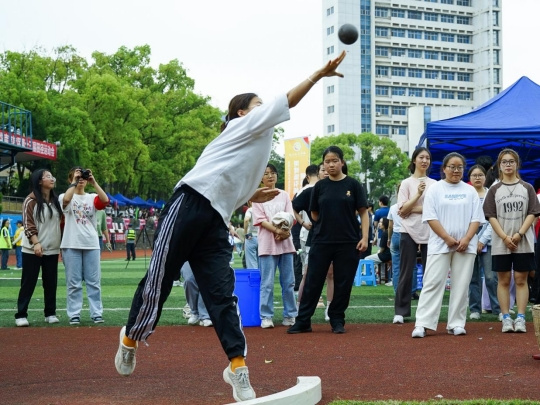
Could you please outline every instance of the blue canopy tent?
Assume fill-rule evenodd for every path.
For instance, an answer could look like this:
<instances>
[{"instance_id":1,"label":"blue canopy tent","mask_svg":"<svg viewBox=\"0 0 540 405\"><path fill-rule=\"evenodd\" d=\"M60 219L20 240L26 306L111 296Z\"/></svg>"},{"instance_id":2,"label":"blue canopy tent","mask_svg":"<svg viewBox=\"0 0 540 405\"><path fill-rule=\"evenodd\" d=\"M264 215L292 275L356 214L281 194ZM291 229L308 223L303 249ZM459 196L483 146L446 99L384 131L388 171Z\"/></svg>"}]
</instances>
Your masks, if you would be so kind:
<instances>
[{"instance_id":1,"label":"blue canopy tent","mask_svg":"<svg viewBox=\"0 0 540 405\"><path fill-rule=\"evenodd\" d=\"M161 208L162 206L162 205L155 201L151 199L148 199L146 202L150 205L155 208Z\"/></svg>"},{"instance_id":2,"label":"blue canopy tent","mask_svg":"<svg viewBox=\"0 0 540 405\"><path fill-rule=\"evenodd\" d=\"M134 201L123 196L122 194L118 193L112 197L118 201L118 205L121 206L132 205L136 205Z\"/></svg>"},{"instance_id":3,"label":"blue canopy tent","mask_svg":"<svg viewBox=\"0 0 540 405\"><path fill-rule=\"evenodd\" d=\"M445 155L451 152L457 152L465 156L467 160L467 166L471 167L478 156L489 155L495 161L500 151L505 148L511 148L517 151L522 160L521 175L526 181L533 182L535 178L540 178L540 86L526 77L522 77L518 81L490 100L467 114L444 120L428 123L426 130L420 139L419 146L426 146L432 154L432 162L431 177L440 178L440 166Z\"/></svg>"},{"instance_id":4,"label":"blue canopy tent","mask_svg":"<svg viewBox=\"0 0 540 405\"><path fill-rule=\"evenodd\" d=\"M133 206L134 205L140 208L150 208L151 206L147 201L143 200L140 196L137 196L132 199L133 203L134 202Z\"/></svg>"}]
</instances>

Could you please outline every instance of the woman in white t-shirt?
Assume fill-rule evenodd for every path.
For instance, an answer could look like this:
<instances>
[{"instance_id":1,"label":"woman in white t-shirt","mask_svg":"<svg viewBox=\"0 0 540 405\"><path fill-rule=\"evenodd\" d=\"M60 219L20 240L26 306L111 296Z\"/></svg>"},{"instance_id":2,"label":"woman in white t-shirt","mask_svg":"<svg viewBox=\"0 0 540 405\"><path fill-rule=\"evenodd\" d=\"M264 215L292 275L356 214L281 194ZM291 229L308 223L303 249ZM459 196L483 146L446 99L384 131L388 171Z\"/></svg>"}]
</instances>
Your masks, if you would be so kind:
<instances>
[{"instance_id":1,"label":"woman in white t-shirt","mask_svg":"<svg viewBox=\"0 0 540 405\"><path fill-rule=\"evenodd\" d=\"M480 224L485 222L478 194L473 187L461 181L466 163L463 155L453 152L445 157L442 163L444 178L431 187L426 193L423 209L422 221L429 224L430 230L427 263L417 310L415 327L412 333L412 338L424 338L426 329L436 330L442 304L449 268L452 288L450 295L447 329L448 333L456 336L466 334L465 328L468 299L468 288L471 278L478 240L476 233Z\"/></svg>"},{"instance_id":2,"label":"woman in white t-shirt","mask_svg":"<svg viewBox=\"0 0 540 405\"><path fill-rule=\"evenodd\" d=\"M400 243L400 271L398 285L395 297L395 315L392 323L399 324L404 322L403 318L411 316L412 281L417 262L417 253L420 248L423 269L426 269L427 244L429 236L429 226L422 222L423 203L425 193L436 181L426 176L431 165L431 155L427 148L419 147L413 152L409 168L412 175L401 183L398 195L398 214L401 218Z\"/></svg>"},{"instance_id":3,"label":"woman in white t-shirt","mask_svg":"<svg viewBox=\"0 0 540 405\"><path fill-rule=\"evenodd\" d=\"M99 185L90 170L84 170L80 167L71 168L68 176L69 186L66 192L59 196L65 218L65 222L61 245L63 263L65 267L67 291L67 312L70 325L79 325L83 303L83 294L82 281L84 280L86 288L91 320L95 323L103 323L103 307L101 297L101 287L100 248L98 234L96 229L97 221L96 211L104 209L110 201ZM97 193L85 193L85 187L90 183Z\"/></svg>"}]
</instances>

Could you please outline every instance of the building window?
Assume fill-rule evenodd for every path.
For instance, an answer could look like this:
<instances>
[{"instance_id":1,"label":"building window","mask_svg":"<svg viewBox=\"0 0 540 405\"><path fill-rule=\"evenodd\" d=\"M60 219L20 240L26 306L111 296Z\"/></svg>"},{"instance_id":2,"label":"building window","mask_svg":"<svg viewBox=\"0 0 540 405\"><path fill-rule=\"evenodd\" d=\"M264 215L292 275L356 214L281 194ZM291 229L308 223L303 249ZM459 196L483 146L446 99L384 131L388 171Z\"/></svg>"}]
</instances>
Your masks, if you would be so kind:
<instances>
[{"instance_id":1,"label":"building window","mask_svg":"<svg viewBox=\"0 0 540 405\"><path fill-rule=\"evenodd\" d=\"M457 75L457 80L459 81L470 82L471 80L471 74L469 73L458 72Z\"/></svg>"},{"instance_id":2,"label":"building window","mask_svg":"<svg viewBox=\"0 0 540 405\"><path fill-rule=\"evenodd\" d=\"M493 64L498 65L500 64L500 51L498 50L493 50Z\"/></svg>"},{"instance_id":3,"label":"building window","mask_svg":"<svg viewBox=\"0 0 540 405\"><path fill-rule=\"evenodd\" d=\"M411 19L421 20L422 18L422 12L418 11L414 11L410 10L408 12L408 18Z\"/></svg>"},{"instance_id":4,"label":"building window","mask_svg":"<svg viewBox=\"0 0 540 405\"><path fill-rule=\"evenodd\" d=\"M333 6L327 9L327 16L329 16L333 14L334 14L334 8Z\"/></svg>"},{"instance_id":5,"label":"building window","mask_svg":"<svg viewBox=\"0 0 540 405\"><path fill-rule=\"evenodd\" d=\"M444 99L453 99L455 98L454 93L454 91L448 90L442 90L441 93L441 98Z\"/></svg>"},{"instance_id":6,"label":"building window","mask_svg":"<svg viewBox=\"0 0 540 405\"><path fill-rule=\"evenodd\" d=\"M499 46L499 32L498 30L494 30L493 33L493 45L495 46Z\"/></svg>"},{"instance_id":7,"label":"building window","mask_svg":"<svg viewBox=\"0 0 540 405\"><path fill-rule=\"evenodd\" d=\"M444 42L455 42L455 36L454 34L442 33L441 34L441 41Z\"/></svg>"},{"instance_id":8,"label":"building window","mask_svg":"<svg viewBox=\"0 0 540 405\"><path fill-rule=\"evenodd\" d=\"M500 84L500 69L493 69L493 80L494 84Z\"/></svg>"},{"instance_id":9,"label":"building window","mask_svg":"<svg viewBox=\"0 0 540 405\"><path fill-rule=\"evenodd\" d=\"M408 71L408 77L415 78L422 78L422 70L420 69L409 68Z\"/></svg>"},{"instance_id":10,"label":"building window","mask_svg":"<svg viewBox=\"0 0 540 405\"><path fill-rule=\"evenodd\" d=\"M405 96L406 94L406 88L404 87L392 87L392 95L395 96Z\"/></svg>"},{"instance_id":11,"label":"building window","mask_svg":"<svg viewBox=\"0 0 540 405\"><path fill-rule=\"evenodd\" d=\"M392 28L391 31L391 35L395 37L405 37L405 29Z\"/></svg>"},{"instance_id":12,"label":"building window","mask_svg":"<svg viewBox=\"0 0 540 405\"><path fill-rule=\"evenodd\" d=\"M376 134L379 135L389 135L390 130L390 126L388 125L381 125L377 124L376 127Z\"/></svg>"},{"instance_id":13,"label":"building window","mask_svg":"<svg viewBox=\"0 0 540 405\"><path fill-rule=\"evenodd\" d=\"M389 106L385 105L376 105L376 115L378 116L383 115L388 116L389 114Z\"/></svg>"},{"instance_id":14,"label":"building window","mask_svg":"<svg viewBox=\"0 0 540 405\"><path fill-rule=\"evenodd\" d=\"M375 35L378 37L388 37L388 28L382 27L375 27Z\"/></svg>"},{"instance_id":15,"label":"building window","mask_svg":"<svg viewBox=\"0 0 540 405\"><path fill-rule=\"evenodd\" d=\"M457 41L458 43L467 44L472 44L471 35L464 35L458 34L457 37Z\"/></svg>"},{"instance_id":16,"label":"building window","mask_svg":"<svg viewBox=\"0 0 540 405\"><path fill-rule=\"evenodd\" d=\"M439 75L439 71L435 70L425 70L425 78L428 79L438 79Z\"/></svg>"},{"instance_id":17,"label":"building window","mask_svg":"<svg viewBox=\"0 0 540 405\"><path fill-rule=\"evenodd\" d=\"M454 72L442 71L441 72L441 80L447 80L451 81L455 80L455 74Z\"/></svg>"},{"instance_id":18,"label":"building window","mask_svg":"<svg viewBox=\"0 0 540 405\"><path fill-rule=\"evenodd\" d=\"M413 58L422 58L422 52L421 50L413 49L409 49L408 52L408 57Z\"/></svg>"},{"instance_id":19,"label":"building window","mask_svg":"<svg viewBox=\"0 0 540 405\"><path fill-rule=\"evenodd\" d=\"M471 5L471 0L456 0L456 5L461 6L466 6L470 7Z\"/></svg>"},{"instance_id":20,"label":"building window","mask_svg":"<svg viewBox=\"0 0 540 405\"><path fill-rule=\"evenodd\" d=\"M439 1L437 0L424 0L425 2L429 2L436 3Z\"/></svg>"},{"instance_id":21,"label":"building window","mask_svg":"<svg viewBox=\"0 0 540 405\"><path fill-rule=\"evenodd\" d=\"M376 86L375 91L376 89L376 93L374 93L378 96L388 96L389 94L389 87L387 86Z\"/></svg>"},{"instance_id":22,"label":"building window","mask_svg":"<svg viewBox=\"0 0 540 405\"><path fill-rule=\"evenodd\" d=\"M334 52L334 47L333 45L327 48L327 55L333 54Z\"/></svg>"},{"instance_id":23,"label":"building window","mask_svg":"<svg viewBox=\"0 0 540 405\"><path fill-rule=\"evenodd\" d=\"M493 7L499 7L499 0L493 0Z\"/></svg>"},{"instance_id":24,"label":"building window","mask_svg":"<svg viewBox=\"0 0 540 405\"><path fill-rule=\"evenodd\" d=\"M334 93L334 85L330 85L332 86L327 86L327 94L331 94Z\"/></svg>"},{"instance_id":25,"label":"building window","mask_svg":"<svg viewBox=\"0 0 540 405\"><path fill-rule=\"evenodd\" d=\"M437 32L433 32L428 31L424 32L424 38L427 40L432 40L437 41L438 39L438 34Z\"/></svg>"},{"instance_id":26,"label":"building window","mask_svg":"<svg viewBox=\"0 0 540 405\"><path fill-rule=\"evenodd\" d=\"M392 48L392 56L399 57L405 56L406 52L407 51L403 48Z\"/></svg>"},{"instance_id":27,"label":"building window","mask_svg":"<svg viewBox=\"0 0 540 405\"><path fill-rule=\"evenodd\" d=\"M392 109L392 115L406 116L406 107L404 106L393 106Z\"/></svg>"},{"instance_id":28,"label":"building window","mask_svg":"<svg viewBox=\"0 0 540 405\"><path fill-rule=\"evenodd\" d=\"M456 18L456 22L457 24L466 25L470 25L471 23L471 18L466 16L457 16Z\"/></svg>"},{"instance_id":29,"label":"building window","mask_svg":"<svg viewBox=\"0 0 540 405\"><path fill-rule=\"evenodd\" d=\"M388 67L386 66L375 66L375 73L377 77L384 76L388 76Z\"/></svg>"},{"instance_id":30,"label":"building window","mask_svg":"<svg viewBox=\"0 0 540 405\"><path fill-rule=\"evenodd\" d=\"M467 63L471 63L471 55L467 54L457 54L457 61L460 62Z\"/></svg>"},{"instance_id":31,"label":"building window","mask_svg":"<svg viewBox=\"0 0 540 405\"><path fill-rule=\"evenodd\" d=\"M327 133L333 133L335 130L335 126L333 125L328 125L327 128Z\"/></svg>"},{"instance_id":32,"label":"building window","mask_svg":"<svg viewBox=\"0 0 540 405\"><path fill-rule=\"evenodd\" d=\"M441 60L446 61L452 61L452 63L455 59L455 55L454 53L442 52L441 53Z\"/></svg>"},{"instance_id":33,"label":"building window","mask_svg":"<svg viewBox=\"0 0 540 405\"><path fill-rule=\"evenodd\" d=\"M439 98L439 90L437 89L425 89L425 97L428 98Z\"/></svg>"},{"instance_id":34,"label":"building window","mask_svg":"<svg viewBox=\"0 0 540 405\"><path fill-rule=\"evenodd\" d=\"M332 27L327 27L327 35L330 35L334 33L334 26L330 26Z\"/></svg>"},{"instance_id":35,"label":"building window","mask_svg":"<svg viewBox=\"0 0 540 405\"><path fill-rule=\"evenodd\" d=\"M418 30L408 30L408 38L415 39L422 39L422 31Z\"/></svg>"},{"instance_id":36,"label":"building window","mask_svg":"<svg viewBox=\"0 0 540 405\"><path fill-rule=\"evenodd\" d=\"M380 47L376 46L375 51L375 55L378 56L388 56L388 48L386 47Z\"/></svg>"},{"instance_id":37,"label":"building window","mask_svg":"<svg viewBox=\"0 0 540 405\"><path fill-rule=\"evenodd\" d=\"M392 131L393 134L396 135L406 135L407 133L407 127L405 126L393 126Z\"/></svg>"},{"instance_id":38,"label":"building window","mask_svg":"<svg viewBox=\"0 0 540 405\"><path fill-rule=\"evenodd\" d=\"M441 4L454 4L454 0L441 0Z\"/></svg>"},{"instance_id":39,"label":"building window","mask_svg":"<svg viewBox=\"0 0 540 405\"><path fill-rule=\"evenodd\" d=\"M408 95L411 97L422 97L423 91L423 89L417 88L409 88L408 91Z\"/></svg>"},{"instance_id":40,"label":"building window","mask_svg":"<svg viewBox=\"0 0 540 405\"><path fill-rule=\"evenodd\" d=\"M493 13L493 25L495 26L499 26L499 12L495 11Z\"/></svg>"},{"instance_id":41,"label":"building window","mask_svg":"<svg viewBox=\"0 0 540 405\"><path fill-rule=\"evenodd\" d=\"M457 94L457 98L460 100L471 100L471 94L470 92L458 91Z\"/></svg>"},{"instance_id":42,"label":"building window","mask_svg":"<svg viewBox=\"0 0 540 405\"><path fill-rule=\"evenodd\" d=\"M375 16L378 17L388 17L388 9L386 8L382 8L376 7L375 10Z\"/></svg>"},{"instance_id":43,"label":"building window","mask_svg":"<svg viewBox=\"0 0 540 405\"><path fill-rule=\"evenodd\" d=\"M435 51L430 51L426 50L424 53L424 55L425 59L438 60L439 58L439 52Z\"/></svg>"},{"instance_id":44,"label":"building window","mask_svg":"<svg viewBox=\"0 0 540 405\"><path fill-rule=\"evenodd\" d=\"M334 113L335 109L334 105L330 105L332 106L327 106L327 113L329 114Z\"/></svg>"},{"instance_id":45,"label":"building window","mask_svg":"<svg viewBox=\"0 0 540 405\"><path fill-rule=\"evenodd\" d=\"M392 76L406 77L406 69L401 67L392 67Z\"/></svg>"},{"instance_id":46,"label":"building window","mask_svg":"<svg viewBox=\"0 0 540 405\"><path fill-rule=\"evenodd\" d=\"M405 18L405 12L404 10L396 9L392 9L391 14L392 17L401 18Z\"/></svg>"},{"instance_id":47,"label":"building window","mask_svg":"<svg viewBox=\"0 0 540 405\"><path fill-rule=\"evenodd\" d=\"M441 14L441 22L448 23L454 23L455 19L456 18L452 15Z\"/></svg>"},{"instance_id":48,"label":"building window","mask_svg":"<svg viewBox=\"0 0 540 405\"><path fill-rule=\"evenodd\" d=\"M424 13L424 20L429 21L438 21L438 14L434 13L426 13L428 12Z\"/></svg>"}]
</instances>

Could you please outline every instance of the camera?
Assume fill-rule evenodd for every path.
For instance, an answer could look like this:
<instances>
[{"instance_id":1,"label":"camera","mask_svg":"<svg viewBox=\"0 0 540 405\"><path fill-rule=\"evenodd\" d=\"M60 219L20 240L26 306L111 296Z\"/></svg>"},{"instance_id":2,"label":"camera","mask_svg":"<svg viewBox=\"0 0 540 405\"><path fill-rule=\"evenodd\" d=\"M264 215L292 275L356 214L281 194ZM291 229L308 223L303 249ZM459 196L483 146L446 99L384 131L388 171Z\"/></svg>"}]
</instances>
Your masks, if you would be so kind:
<instances>
[{"instance_id":1,"label":"camera","mask_svg":"<svg viewBox=\"0 0 540 405\"><path fill-rule=\"evenodd\" d=\"M88 180L91 174L91 171L88 169L83 169L85 170L81 170L81 178L84 180Z\"/></svg>"}]
</instances>

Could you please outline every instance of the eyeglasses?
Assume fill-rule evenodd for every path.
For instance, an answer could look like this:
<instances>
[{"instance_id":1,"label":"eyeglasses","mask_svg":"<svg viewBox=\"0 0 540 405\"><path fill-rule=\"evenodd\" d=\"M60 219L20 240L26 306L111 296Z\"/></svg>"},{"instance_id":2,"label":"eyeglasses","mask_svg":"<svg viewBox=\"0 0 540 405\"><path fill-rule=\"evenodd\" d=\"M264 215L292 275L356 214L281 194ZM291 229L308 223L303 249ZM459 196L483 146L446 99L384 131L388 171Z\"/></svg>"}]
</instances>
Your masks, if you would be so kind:
<instances>
[{"instance_id":1,"label":"eyeglasses","mask_svg":"<svg viewBox=\"0 0 540 405\"><path fill-rule=\"evenodd\" d=\"M501 163L502 166L514 166L516 163L516 161L514 160L502 160Z\"/></svg>"},{"instance_id":2,"label":"eyeglasses","mask_svg":"<svg viewBox=\"0 0 540 405\"><path fill-rule=\"evenodd\" d=\"M264 175L264 177L270 177L278 174L275 172L265 172Z\"/></svg>"},{"instance_id":3,"label":"eyeglasses","mask_svg":"<svg viewBox=\"0 0 540 405\"><path fill-rule=\"evenodd\" d=\"M445 167L449 169L453 172L463 172L464 170L464 166L447 166Z\"/></svg>"},{"instance_id":4,"label":"eyeglasses","mask_svg":"<svg viewBox=\"0 0 540 405\"><path fill-rule=\"evenodd\" d=\"M473 178L477 178L475 179L481 178L486 176L483 174L474 174L469 177Z\"/></svg>"},{"instance_id":5,"label":"eyeglasses","mask_svg":"<svg viewBox=\"0 0 540 405\"><path fill-rule=\"evenodd\" d=\"M56 178L50 175L45 176L41 177L44 179L48 179L54 181L56 181Z\"/></svg>"}]
</instances>

